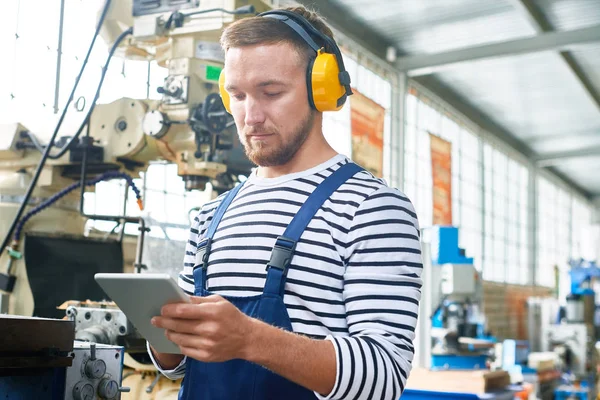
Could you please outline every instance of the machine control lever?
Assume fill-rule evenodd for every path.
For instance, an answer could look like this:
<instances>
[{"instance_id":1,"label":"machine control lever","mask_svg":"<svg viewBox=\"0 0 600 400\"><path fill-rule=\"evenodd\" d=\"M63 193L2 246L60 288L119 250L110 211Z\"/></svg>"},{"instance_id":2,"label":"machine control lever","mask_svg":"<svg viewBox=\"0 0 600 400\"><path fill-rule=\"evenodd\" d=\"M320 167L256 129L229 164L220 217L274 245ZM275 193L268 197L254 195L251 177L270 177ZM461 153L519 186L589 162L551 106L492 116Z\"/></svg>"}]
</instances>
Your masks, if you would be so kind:
<instances>
[{"instance_id":1,"label":"machine control lever","mask_svg":"<svg viewBox=\"0 0 600 400\"><path fill-rule=\"evenodd\" d=\"M158 93L169 96L170 97L176 98L180 98L183 93L183 91L181 87L177 87L172 90L167 89L163 87L158 87L157 90Z\"/></svg>"}]
</instances>

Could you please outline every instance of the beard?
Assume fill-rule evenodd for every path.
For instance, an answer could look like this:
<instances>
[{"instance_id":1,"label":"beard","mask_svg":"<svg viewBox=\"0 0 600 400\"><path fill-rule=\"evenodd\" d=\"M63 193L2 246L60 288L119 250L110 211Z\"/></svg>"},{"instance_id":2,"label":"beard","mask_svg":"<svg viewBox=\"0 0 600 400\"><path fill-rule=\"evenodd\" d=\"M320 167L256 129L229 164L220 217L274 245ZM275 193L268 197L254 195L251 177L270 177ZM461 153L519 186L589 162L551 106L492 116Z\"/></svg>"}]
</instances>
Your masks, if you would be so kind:
<instances>
[{"instance_id":1,"label":"beard","mask_svg":"<svg viewBox=\"0 0 600 400\"><path fill-rule=\"evenodd\" d=\"M245 153L249 160L260 167L272 167L284 165L290 161L305 142L312 128L315 116L314 110L309 110L308 114L305 116L295 130L289 134L282 134L275 129L268 129L264 126L254 127L244 130L240 136L240 140L243 145ZM253 141L247 135L259 133L272 134L268 143L261 141Z\"/></svg>"}]
</instances>

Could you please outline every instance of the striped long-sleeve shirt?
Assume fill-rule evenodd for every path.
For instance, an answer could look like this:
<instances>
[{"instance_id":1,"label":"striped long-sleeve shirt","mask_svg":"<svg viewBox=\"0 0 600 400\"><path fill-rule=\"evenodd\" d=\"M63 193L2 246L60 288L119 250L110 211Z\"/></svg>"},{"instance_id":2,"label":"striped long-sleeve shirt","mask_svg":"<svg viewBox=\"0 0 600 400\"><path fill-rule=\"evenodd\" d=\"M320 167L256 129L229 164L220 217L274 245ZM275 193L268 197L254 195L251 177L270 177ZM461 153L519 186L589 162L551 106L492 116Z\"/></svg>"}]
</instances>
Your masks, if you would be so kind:
<instances>
[{"instance_id":1,"label":"striped long-sleeve shirt","mask_svg":"<svg viewBox=\"0 0 600 400\"><path fill-rule=\"evenodd\" d=\"M399 399L410 371L414 351L413 342L422 282L421 277L422 265L417 217L410 201L399 191L390 187L364 170L348 180L324 203L310 223L298 243L289 269L284 298L294 332L314 338L330 340L335 348L337 367L336 383L331 393L324 397L314 393L319 399ZM339 154L327 162L309 170L272 179L260 178L253 174L227 210L215 235L208 264L207 290L220 295L251 296L262 292L266 276L265 266L277 237L282 234L308 196L328 175L350 160ZM189 295L194 292L193 271L197 244L203 236L222 196L202 207L191 228L179 284ZM159 370L172 379L181 377L185 372L185 359L176 369L168 371Z\"/></svg>"}]
</instances>

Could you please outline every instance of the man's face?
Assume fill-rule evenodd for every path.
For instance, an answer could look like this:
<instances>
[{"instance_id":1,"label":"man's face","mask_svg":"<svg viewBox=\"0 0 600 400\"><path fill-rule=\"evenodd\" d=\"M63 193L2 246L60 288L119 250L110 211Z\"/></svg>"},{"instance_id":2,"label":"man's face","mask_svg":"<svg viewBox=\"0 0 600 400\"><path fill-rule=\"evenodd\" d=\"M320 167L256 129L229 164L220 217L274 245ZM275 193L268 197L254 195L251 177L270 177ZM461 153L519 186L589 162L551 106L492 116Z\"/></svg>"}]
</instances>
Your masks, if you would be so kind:
<instances>
[{"instance_id":1,"label":"man's face","mask_svg":"<svg viewBox=\"0 0 600 400\"><path fill-rule=\"evenodd\" d=\"M259 166L268 167L283 165L290 161L307 138L313 125L315 114L309 105L306 83L306 65L290 43L251 46L229 49L226 54L225 67L225 88L230 97L230 108L236 124L241 142L249 159Z\"/></svg>"}]
</instances>

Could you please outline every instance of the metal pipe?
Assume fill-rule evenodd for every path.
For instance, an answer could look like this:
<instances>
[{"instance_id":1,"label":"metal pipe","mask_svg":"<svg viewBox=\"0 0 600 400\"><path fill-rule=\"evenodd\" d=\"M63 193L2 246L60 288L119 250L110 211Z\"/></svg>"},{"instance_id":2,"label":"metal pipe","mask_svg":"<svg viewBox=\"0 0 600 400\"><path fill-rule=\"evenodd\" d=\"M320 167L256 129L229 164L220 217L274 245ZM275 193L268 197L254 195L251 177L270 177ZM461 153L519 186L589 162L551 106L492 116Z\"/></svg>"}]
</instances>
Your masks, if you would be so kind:
<instances>
[{"instance_id":1,"label":"metal pipe","mask_svg":"<svg viewBox=\"0 0 600 400\"><path fill-rule=\"evenodd\" d=\"M136 269L136 273L140 273L142 269L147 269L147 266L142 263L145 233L149 231L150 229L146 227L145 221L141 216L139 219L139 225L138 229L140 233L138 237L136 253L136 261L134 265L135 269Z\"/></svg>"},{"instance_id":2,"label":"metal pipe","mask_svg":"<svg viewBox=\"0 0 600 400\"><path fill-rule=\"evenodd\" d=\"M128 181L126 181L125 186L124 200L123 207L123 217L126 217L127 213L127 207L129 188L130 186ZM122 242L124 237L125 231L126 222L123 220L122 224L122 228L121 231L119 235L119 242L123 243Z\"/></svg>"},{"instance_id":3,"label":"metal pipe","mask_svg":"<svg viewBox=\"0 0 600 400\"><path fill-rule=\"evenodd\" d=\"M86 177L87 167L87 162L88 148L90 129L90 121L88 118L86 133L83 140L84 146L82 160L81 172L80 179L80 199L79 210L81 215L85 215L84 208L84 198Z\"/></svg>"},{"instance_id":4,"label":"metal pipe","mask_svg":"<svg viewBox=\"0 0 600 400\"><path fill-rule=\"evenodd\" d=\"M65 0L61 0L60 8L59 25L57 52L57 63L56 70L55 87L54 106L53 106L55 114L58 113L59 107L60 82L62 55L63 32L64 26L64 20Z\"/></svg>"},{"instance_id":5,"label":"metal pipe","mask_svg":"<svg viewBox=\"0 0 600 400\"><path fill-rule=\"evenodd\" d=\"M553 50L565 50L579 44L600 42L600 24L580 29L540 34L536 36L497 43L465 48L434 54L427 54L403 57L396 61L395 66L401 71L407 72L409 76L418 76L431 74L447 66L463 62L498 57L532 53Z\"/></svg>"}]
</instances>

